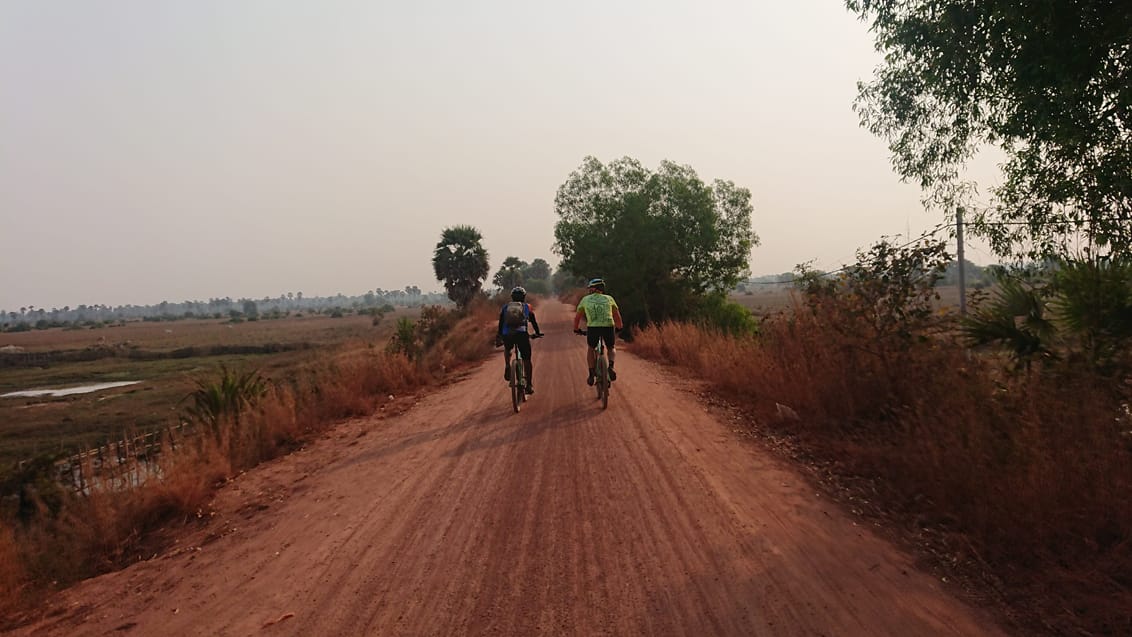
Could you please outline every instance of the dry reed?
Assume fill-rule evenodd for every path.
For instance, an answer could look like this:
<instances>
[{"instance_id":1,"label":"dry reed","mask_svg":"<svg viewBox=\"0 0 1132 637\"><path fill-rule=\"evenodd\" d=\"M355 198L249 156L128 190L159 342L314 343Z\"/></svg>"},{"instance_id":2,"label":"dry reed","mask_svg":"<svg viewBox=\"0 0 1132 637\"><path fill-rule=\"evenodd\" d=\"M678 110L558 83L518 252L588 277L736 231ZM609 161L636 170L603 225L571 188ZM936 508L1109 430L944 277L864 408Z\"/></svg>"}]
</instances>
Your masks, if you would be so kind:
<instances>
[{"instance_id":1,"label":"dry reed","mask_svg":"<svg viewBox=\"0 0 1132 637\"><path fill-rule=\"evenodd\" d=\"M639 333L632 344L635 353L692 371L721 393L747 407L761 425L792 436L804 453L840 475L848 483L865 478L877 489L885 507L913 537L928 532L939 538L950 558L993 575L985 581L999 588L1002 597L1059 631L1091 630L1101 634L1128 634L1132 629L1132 422L1109 383L1082 372L1033 371L1019 375L1007 373L994 359L972 356L955 344L930 337L897 343L830 330L817 314L800 311L767 322L759 339L735 339L692 325L669 323ZM778 417L780 403L791 408L799 420Z\"/></svg>"}]
</instances>

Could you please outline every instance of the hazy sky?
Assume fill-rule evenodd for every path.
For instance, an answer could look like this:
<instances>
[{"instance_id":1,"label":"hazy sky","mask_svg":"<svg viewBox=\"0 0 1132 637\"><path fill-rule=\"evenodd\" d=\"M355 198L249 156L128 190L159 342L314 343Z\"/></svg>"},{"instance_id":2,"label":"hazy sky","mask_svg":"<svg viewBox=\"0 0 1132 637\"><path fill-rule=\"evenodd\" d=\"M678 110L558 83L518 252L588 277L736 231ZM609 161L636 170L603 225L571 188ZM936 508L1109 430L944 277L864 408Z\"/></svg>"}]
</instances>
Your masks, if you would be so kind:
<instances>
[{"instance_id":1,"label":"hazy sky","mask_svg":"<svg viewBox=\"0 0 1132 637\"><path fill-rule=\"evenodd\" d=\"M628 154L653 167L664 158L692 166L704 180L725 178L751 190L760 245L752 251L752 274L786 272L802 261L833 269L882 235L918 234L941 220L920 208L918 187L900 183L890 167L886 144L859 127L851 106L858 80L867 79L879 59L866 28L836 0L713 0L440 1L122 0L0 0L0 309L237 298L302 291L306 296L362 293L375 287L441 289L431 270L431 253L444 226L467 222L482 230L494 272L507 255L558 262L552 253L555 190L588 154L608 161ZM977 251L967 255L978 263L990 259Z\"/></svg>"}]
</instances>

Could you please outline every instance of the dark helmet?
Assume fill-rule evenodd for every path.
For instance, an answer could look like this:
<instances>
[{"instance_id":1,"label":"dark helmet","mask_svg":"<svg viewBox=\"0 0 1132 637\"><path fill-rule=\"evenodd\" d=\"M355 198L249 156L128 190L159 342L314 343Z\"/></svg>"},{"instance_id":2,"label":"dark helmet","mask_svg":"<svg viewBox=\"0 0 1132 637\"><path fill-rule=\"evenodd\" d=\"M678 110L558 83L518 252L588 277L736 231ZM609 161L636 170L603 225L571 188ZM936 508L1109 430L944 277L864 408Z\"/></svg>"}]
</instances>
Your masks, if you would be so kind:
<instances>
[{"instance_id":1,"label":"dark helmet","mask_svg":"<svg viewBox=\"0 0 1132 637\"><path fill-rule=\"evenodd\" d=\"M525 301L526 291L522 286L515 286L511 291L511 297L513 301Z\"/></svg>"},{"instance_id":2,"label":"dark helmet","mask_svg":"<svg viewBox=\"0 0 1132 637\"><path fill-rule=\"evenodd\" d=\"M599 277L591 279L587 284L587 288L595 288L604 292L605 288L605 283L603 279Z\"/></svg>"}]
</instances>

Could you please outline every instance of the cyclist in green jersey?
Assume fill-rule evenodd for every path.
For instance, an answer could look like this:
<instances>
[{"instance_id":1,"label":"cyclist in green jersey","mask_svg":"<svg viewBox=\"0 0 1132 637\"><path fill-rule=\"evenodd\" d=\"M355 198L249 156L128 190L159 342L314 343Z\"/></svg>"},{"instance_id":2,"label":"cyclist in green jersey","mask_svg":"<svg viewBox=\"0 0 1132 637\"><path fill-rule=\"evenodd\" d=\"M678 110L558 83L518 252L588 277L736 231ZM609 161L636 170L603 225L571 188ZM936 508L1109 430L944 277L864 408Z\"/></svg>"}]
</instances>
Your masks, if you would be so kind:
<instances>
[{"instance_id":1,"label":"cyclist in green jersey","mask_svg":"<svg viewBox=\"0 0 1132 637\"><path fill-rule=\"evenodd\" d=\"M578 305L574 321L574 331L581 333L579 327L582 320L586 321L587 327L586 332L588 347L587 359L589 371L587 384L592 386L595 381L596 348L599 339L604 340L608 354L609 366L609 380L616 380L616 374L614 370L615 346L615 331L623 328L622 318L617 304L613 297L605 294L605 281L600 278L593 278L587 284L589 293L581 299Z\"/></svg>"}]
</instances>

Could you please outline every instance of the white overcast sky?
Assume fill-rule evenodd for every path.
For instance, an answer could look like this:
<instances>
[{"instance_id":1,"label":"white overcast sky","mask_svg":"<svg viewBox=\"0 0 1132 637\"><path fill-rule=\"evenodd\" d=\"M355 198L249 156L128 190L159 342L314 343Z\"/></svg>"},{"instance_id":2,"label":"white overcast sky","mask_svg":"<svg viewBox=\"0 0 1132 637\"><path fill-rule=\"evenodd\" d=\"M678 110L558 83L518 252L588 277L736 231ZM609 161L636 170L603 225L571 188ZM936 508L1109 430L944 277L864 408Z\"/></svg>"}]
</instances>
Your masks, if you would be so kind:
<instances>
[{"instance_id":1,"label":"white overcast sky","mask_svg":"<svg viewBox=\"0 0 1132 637\"><path fill-rule=\"evenodd\" d=\"M857 85L880 61L869 32L838 0L578 0L556 4L526 0L437 1L129 0L0 0L0 309L173 301L272 296L297 291L313 296L415 285L437 291L430 256L443 227L464 222L482 230L494 272L506 255L557 262L552 252L555 190L588 154L607 162L627 154L654 168L663 158L692 166L704 180L728 179L751 190L760 245L752 251L752 274L786 272L802 261L832 270L883 235L918 234L941 220L920 208L918 187L901 183L890 167L886 144L860 128L851 107ZM983 264L991 257L974 250L968 257Z\"/></svg>"}]
</instances>

